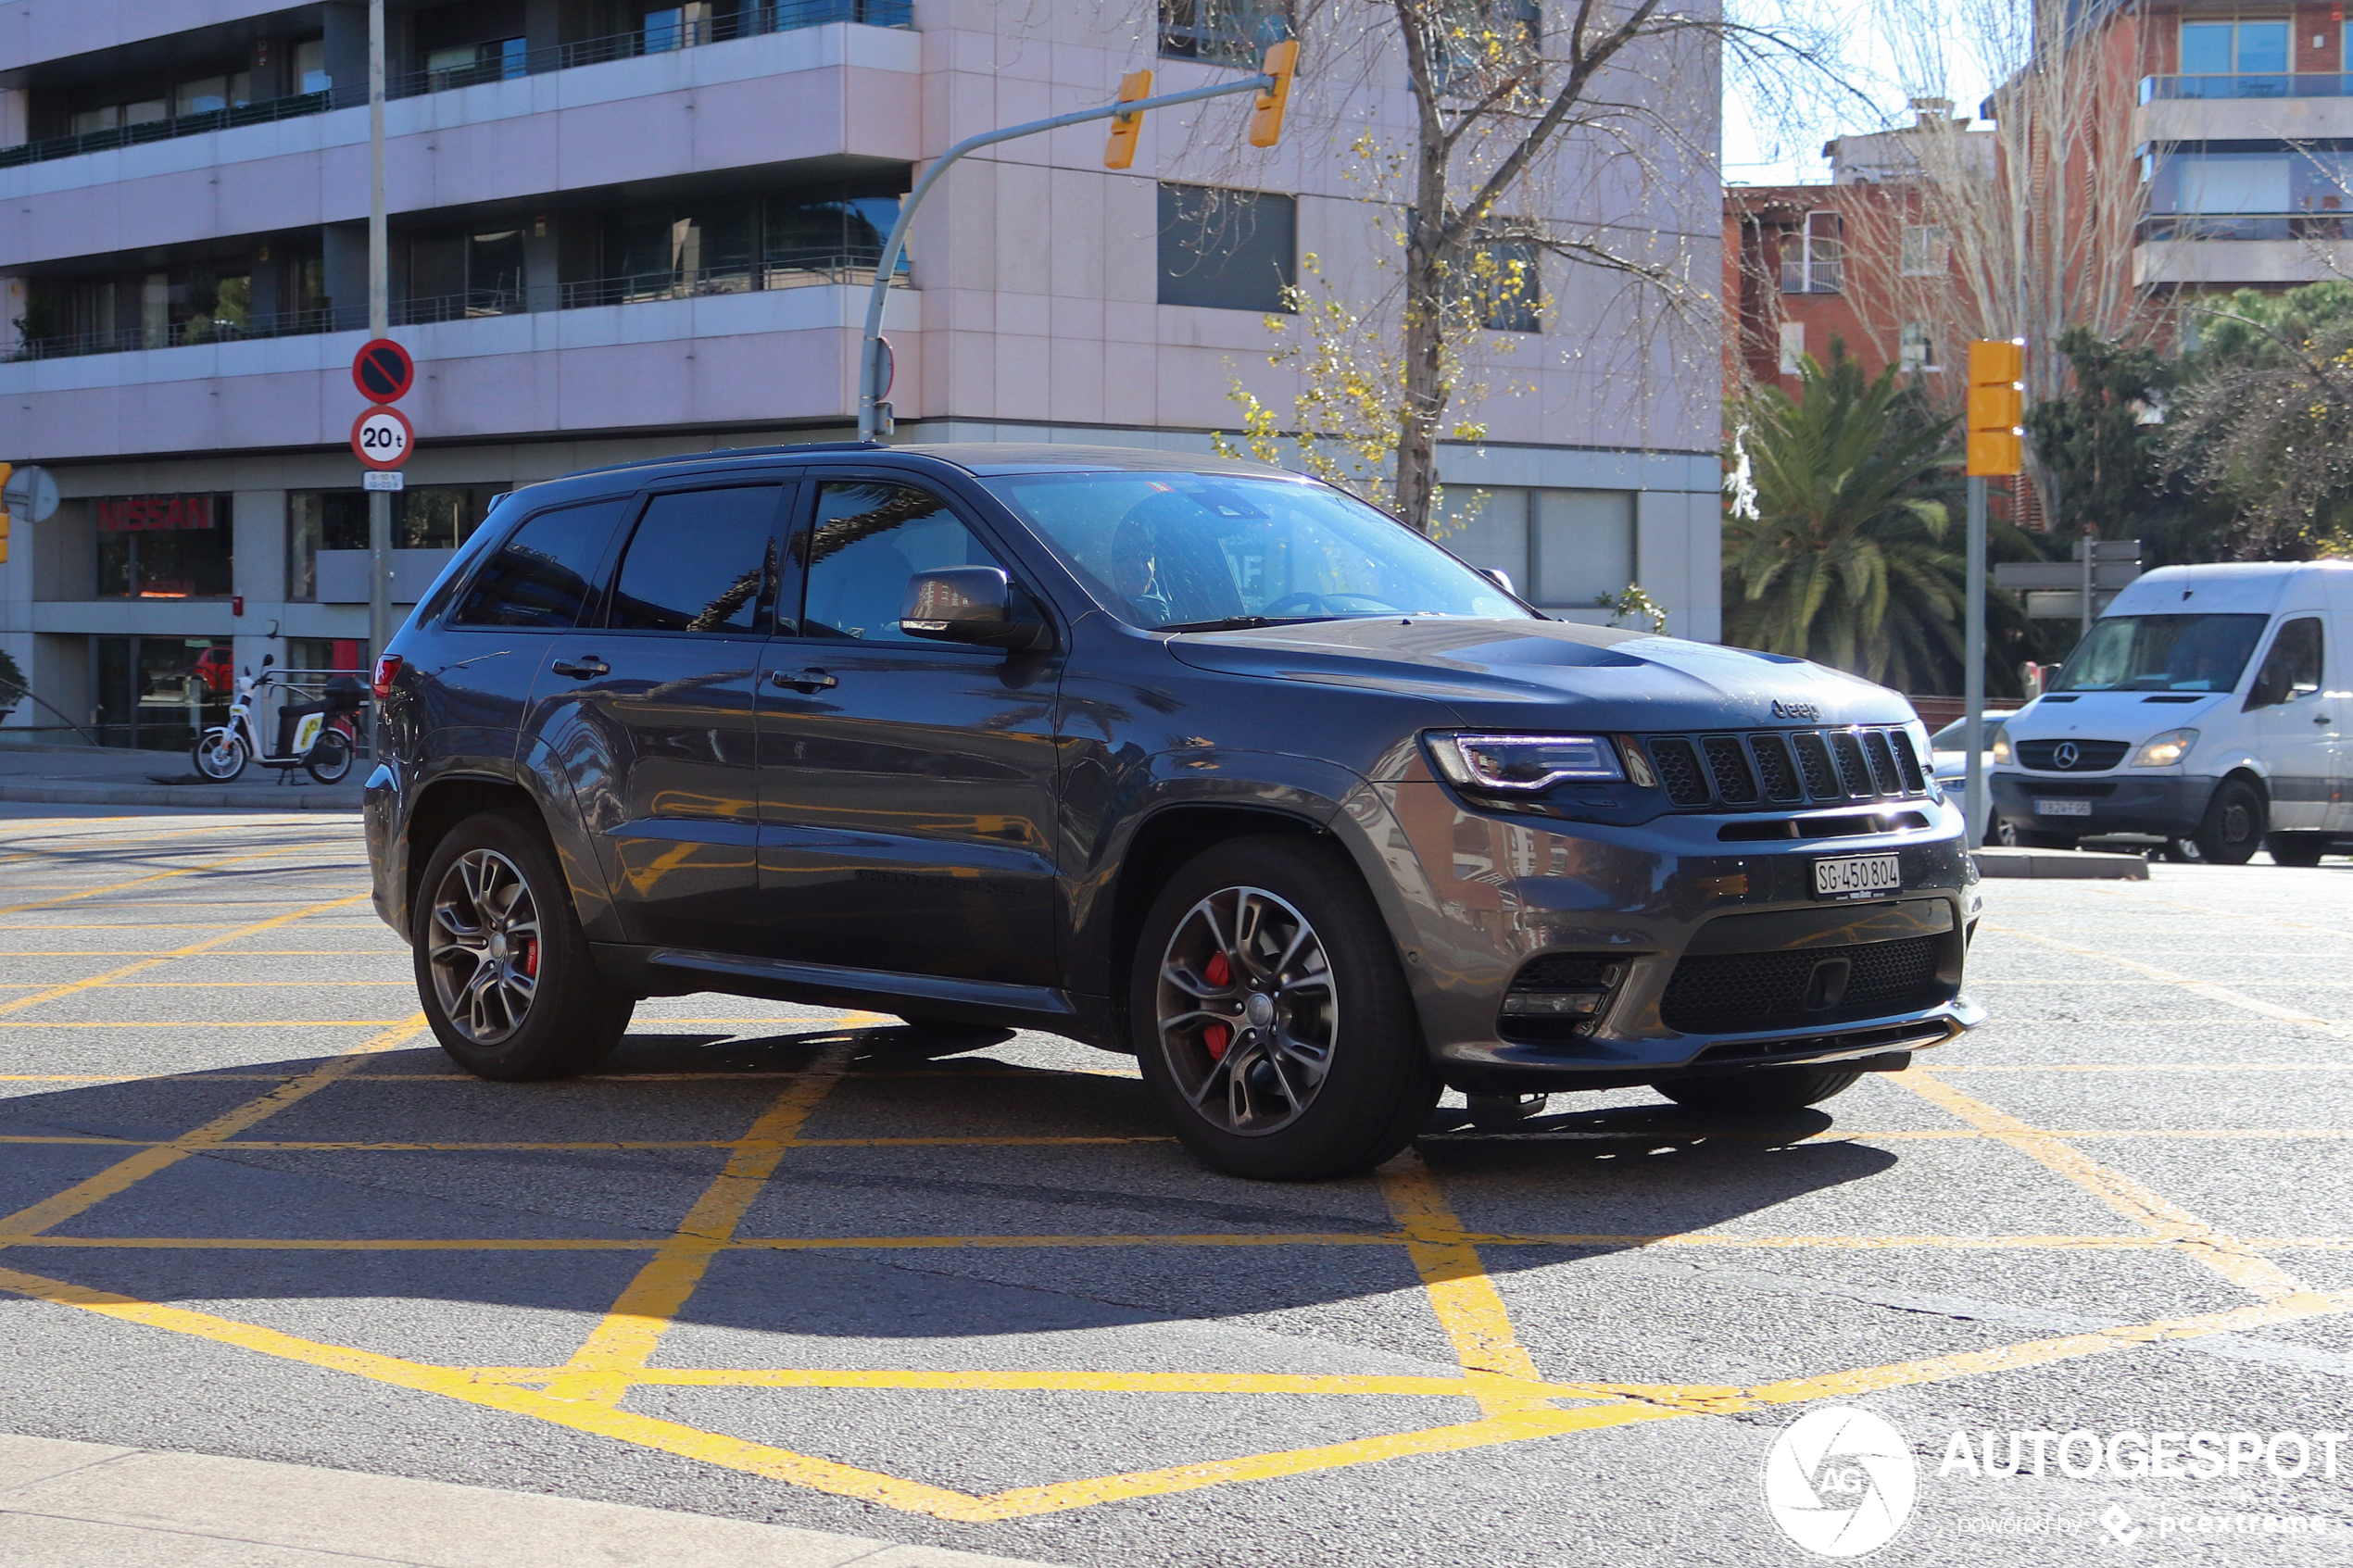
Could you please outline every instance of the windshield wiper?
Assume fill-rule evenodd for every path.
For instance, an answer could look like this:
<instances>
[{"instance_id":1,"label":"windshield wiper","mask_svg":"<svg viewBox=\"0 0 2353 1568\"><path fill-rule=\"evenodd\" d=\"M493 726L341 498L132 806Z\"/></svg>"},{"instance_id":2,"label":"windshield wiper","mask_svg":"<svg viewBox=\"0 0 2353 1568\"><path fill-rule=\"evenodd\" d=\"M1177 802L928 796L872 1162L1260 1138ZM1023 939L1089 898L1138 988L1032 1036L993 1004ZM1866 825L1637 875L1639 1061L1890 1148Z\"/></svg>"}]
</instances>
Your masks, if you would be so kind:
<instances>
[{"instance_id":1,"label":"windshield wiper","mask_svg":"<svg viewBox=\"0 0 2353 1568\"><path fill-rule=\"evenodd\" d=\"M1214 632L1257 628L1268 626L1328 621L1347 618L1328 615L1315 616L1277 617L1248 615L1189 622L1163 624L1152 629L1168 633Z\"/></svg>"}]
</instances>

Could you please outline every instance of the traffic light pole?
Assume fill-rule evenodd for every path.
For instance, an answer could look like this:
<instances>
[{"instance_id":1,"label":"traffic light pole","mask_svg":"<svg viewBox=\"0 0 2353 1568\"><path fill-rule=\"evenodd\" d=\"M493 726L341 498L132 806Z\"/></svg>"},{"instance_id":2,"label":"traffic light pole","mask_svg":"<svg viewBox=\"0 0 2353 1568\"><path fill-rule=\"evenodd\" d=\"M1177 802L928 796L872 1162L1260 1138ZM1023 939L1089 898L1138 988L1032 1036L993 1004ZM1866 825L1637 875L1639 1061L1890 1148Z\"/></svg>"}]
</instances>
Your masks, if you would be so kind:
<instances>
[{"instance_id":1,"label":"traffic light pole","mask_svg":"<svg viewBox=\"0 0 2353 1568\"><path fill-rule=\"evenodd\" d=\"M1981 847L1978 824L1984 820L1987 784L1983 770L1983 719L1986 629L1987 479L1980 474L1967 479L1967 538L1965 662L1964 679L1966 771L1964 796L1966 841L1971 849Z\"/></svg>"},{"instance_id":2,"label":"traffic light pole","mask_svg":"<svg viewBox=\"0 0 2353 1568\"><path fill-rule=\"evenodd\" d=\"M386 89L384 0L370 0L368 75L370 122L371 198L368 237L368 290L370 339L382 340L388 332L388 245L385 169L385 104ZM370 570L370 660L381 658L392 635L391 571L392 543L391 495L384 491L368 491Z\"/></svg>"},{"instance_id":3,"label":"traffic light pole","mask_svg":"<svg viewBox=\"0 0 2353 1568\"><path fill-rule=\"evenodd\" d=\"M885 389L881 331L887 289L913 217L925 196L946 170L963 157L982 147L1075 125L1244 93L1268 93L1277 85L1275 76L1261 74L1231 82L1148 98L1120 102L976 134L954 144L933 163L902 203L898 218L885 243L870 293L861 358L858 437L865 442L876 439Z\"/></svg>"}]
</instances>

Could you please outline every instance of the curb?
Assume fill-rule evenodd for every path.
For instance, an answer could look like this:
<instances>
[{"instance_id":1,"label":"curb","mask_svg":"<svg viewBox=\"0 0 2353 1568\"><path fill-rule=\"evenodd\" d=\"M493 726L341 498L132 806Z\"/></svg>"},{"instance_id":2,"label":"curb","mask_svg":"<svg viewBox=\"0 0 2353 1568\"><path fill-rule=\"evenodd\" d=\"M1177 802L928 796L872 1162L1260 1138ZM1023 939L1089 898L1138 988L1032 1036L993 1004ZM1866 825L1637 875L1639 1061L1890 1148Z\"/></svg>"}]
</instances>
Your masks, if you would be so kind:
<instances>
[{"instance_id":1,"label":"curb","mask_svg":"<svg viewBox=\"0 0 2353 1568\"><path fill-rule=\"evenodd\" d=\"M221 787L55 784L0 784L0 802L87 805L222 807L281 810L358 811L364 803L364 789L349 786Z\"/></svg>"},{"instance_id":2,"label":"curb","mask_svg":"<svg viewBox=\"0 0 2353 1568\"><path fill-rule=\"evenodd\" d=\"M1988 879L2087 880L2148 880L2148 862L2143 856L2100 852L1989 847L1971 852L1981 876Z\"/></svg>"},{"instance_id":3,"label":"curb","mask_svg":"<svg viewBox=\"0 0 2353 1568\"><path fill-rule=\"evenodd\" d=\"M120 1568L127 1562L305 1562L365 1568L569 1568L601 1562L644 1568L1045 1568L1037 1562L664 1510L308 1466L0 1435L0 1559L58 1568Z\"/></svg>"}]
</instances>

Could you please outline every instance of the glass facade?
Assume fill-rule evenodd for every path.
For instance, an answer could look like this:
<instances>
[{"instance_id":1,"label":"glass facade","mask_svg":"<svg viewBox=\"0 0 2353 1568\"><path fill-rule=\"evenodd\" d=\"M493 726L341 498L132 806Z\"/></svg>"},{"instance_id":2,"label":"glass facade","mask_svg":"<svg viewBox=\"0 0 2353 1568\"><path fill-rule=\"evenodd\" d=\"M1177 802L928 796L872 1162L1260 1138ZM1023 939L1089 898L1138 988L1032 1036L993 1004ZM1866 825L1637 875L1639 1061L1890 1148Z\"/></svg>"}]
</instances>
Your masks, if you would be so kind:
<instances>
[{"instance_id":1,"label":"glass facade","mask_svg":"<svg viewBox=\"0 0 2353 1568\"><path fill-rule=\"evenodd\" d=\"M321 551L368 550L368 495L362 489L291 491L287 494L286 599L309 602L318 598L318 558ZM454 550L486 517L493 500L509 487L503 485L415 486L393 494L393 547L396 550Z\"/></svg>"},{"instance_id":2,"label":"glass facade","mask_svg":"<svg viewBox=\"0 0 2353 1568\"><path fill-rule=\"evenodd\" d=\"M233 535L231 497L225 494L102 497L85 503L91 519L95 550L94 593L100 597L186 599L226 596L233 592Z\"/></svg>"},{"instance_id":3,"label":"glass facade","mask_svg":"<svg viewBox=\"0 0 2353 1568\"><path fill-rule=\"evenodd\" d=\"M1504 571L1524 599L1547 608L1590 610L1624 591L1636 578L1635 492L1547 488L1491 487L1449 494L1438 541L1474 567Z\"/></svg>"}]
</instances>

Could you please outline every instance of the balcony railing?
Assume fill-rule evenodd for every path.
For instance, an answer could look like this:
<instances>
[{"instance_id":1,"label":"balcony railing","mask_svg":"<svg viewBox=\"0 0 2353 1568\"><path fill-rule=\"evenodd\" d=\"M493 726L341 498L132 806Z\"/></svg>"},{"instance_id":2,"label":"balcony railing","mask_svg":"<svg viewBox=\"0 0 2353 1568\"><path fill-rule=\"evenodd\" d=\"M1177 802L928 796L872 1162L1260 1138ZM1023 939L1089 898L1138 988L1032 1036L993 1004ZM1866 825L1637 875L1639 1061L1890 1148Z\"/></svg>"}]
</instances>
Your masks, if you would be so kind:
<instances>
[{"instance_id":1,"label":"balcony railing","mask_svg":"<svg viewBox=\"0 0 2353 1568\"><path fill-rule=\"evenodd\" d=\"M2353 75L2330 72L2300 72L2291 73L2154 76L2141 79L2140 101L2195 99L2268 99L2353 96Z\"/></svg>"},{"instance_id":2,"label":"balcony railing","mask_svg":"<svg viewBox=\"0 0 2353 1568\"><path fill-rule=\"evenodd\" d=\"M1810 263L1795 259L1783 259L1780 270L1780 292L1784 294L1837 294L1843 292L1843 268L1842 261L1817 257Z\"/></svg>"},{"instance_id":3,"label":"balcony railing","mask_svg":"<svg viewBox=\"0 0 2353 1568\"><path fill-rule=\"evenodd\" d=\"M900 29L912 28L912 0L773 0L745 4L735 16L648 24L627 33L494 56L469 66L422 69L387 76L387 96L401 98L747 37L841 22ZM53 137L0 149L0 169L366 105L367 94L363 83L61 137Z\"/></svg>"},{"instance_id":4,"label":"balcony railing","mask_svg":"<svg viewBox=\"0 0 2353 1568\"><path fill-rule=\"evenodd\" d=\"M566 309L743 294L829 284L871 287L879 248L837 255L797 257L758 266L644 274L563 282L546 289L494 289L394 301L389 319L396 327L526 313L535 307ZM50 359L364 329L365 310L320 308L235 320L204 319L102 332L31 337L5 358L11 360ZM891 286L910 287L904 256Z\"/></svg>"},{"instance_id":5,"label":"balcony railing","mask_svg":"<svg viewBox=\"0 0 2353 1568\"><path fill-rule=\"evenodd\" d=\"M2298 214L2155 214L2143 218L2136 227L2135 243L2260 241L2353 241L2353 213L2302 213Z\"/></svg>"}]
</instances>

